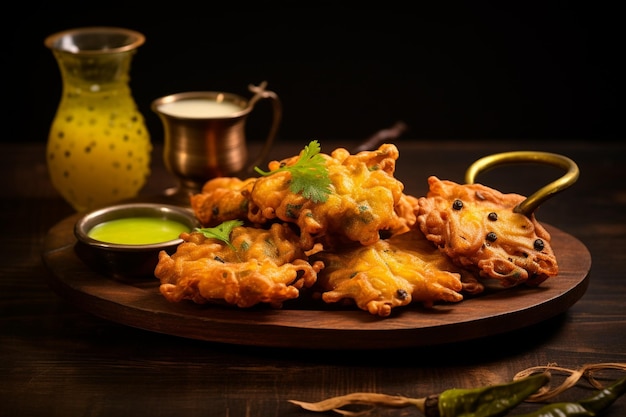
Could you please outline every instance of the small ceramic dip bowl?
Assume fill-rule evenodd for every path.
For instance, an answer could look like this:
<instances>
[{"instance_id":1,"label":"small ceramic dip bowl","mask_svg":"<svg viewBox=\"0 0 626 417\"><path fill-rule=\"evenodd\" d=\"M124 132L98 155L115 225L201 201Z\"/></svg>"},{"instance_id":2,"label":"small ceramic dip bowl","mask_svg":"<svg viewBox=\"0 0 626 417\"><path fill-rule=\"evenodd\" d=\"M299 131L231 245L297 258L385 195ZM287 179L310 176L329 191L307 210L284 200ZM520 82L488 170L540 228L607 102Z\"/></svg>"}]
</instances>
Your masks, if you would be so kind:
<instances>
[{"instance_id":1,"label":"small ceramic dip bowl","mask_svg":"<svg viewBox=\"0 0 626 417\"><path fill-rule=\"evenodd\" d=\"M163 250L170 254L174 253L179 244L183 242L179 235L183 232L189 232L200 225L190 208L152 203L130 203L110 206L92 211L79 218L75 224L74 233L77 239L75 250L80 259L96 271L112 277L122 279L131 278L154 278L154 270L158 262L158 253Z\"/></svg>"}]
</instances>

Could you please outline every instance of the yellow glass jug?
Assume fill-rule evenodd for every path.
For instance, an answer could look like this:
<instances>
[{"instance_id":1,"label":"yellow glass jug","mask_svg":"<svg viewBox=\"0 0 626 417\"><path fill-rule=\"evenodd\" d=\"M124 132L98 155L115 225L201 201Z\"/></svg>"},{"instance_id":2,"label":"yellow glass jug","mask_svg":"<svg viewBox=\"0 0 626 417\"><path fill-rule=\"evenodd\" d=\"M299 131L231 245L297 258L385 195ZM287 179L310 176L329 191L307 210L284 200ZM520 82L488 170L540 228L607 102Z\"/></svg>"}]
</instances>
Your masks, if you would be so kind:
<instances>
[{"instance_id":1,"label":"yellow glass jug","mask_svg":"<svg viewBox=\"0 0 626 417\"><path fill-rule=\"evenodd\" d=\"M62 96L50 130L47 145L47 164L52 183L68 203L78 211L85 211L127 198L135 197L144 185L150 173L151 144L144 118L138 109L129 86L131 60L138 47L144 43L145 36L133 30L110 27L85 27L60 32L47 37L44 43L52 52L58 64L62 79Z\"/></svg>"}]
</instances>

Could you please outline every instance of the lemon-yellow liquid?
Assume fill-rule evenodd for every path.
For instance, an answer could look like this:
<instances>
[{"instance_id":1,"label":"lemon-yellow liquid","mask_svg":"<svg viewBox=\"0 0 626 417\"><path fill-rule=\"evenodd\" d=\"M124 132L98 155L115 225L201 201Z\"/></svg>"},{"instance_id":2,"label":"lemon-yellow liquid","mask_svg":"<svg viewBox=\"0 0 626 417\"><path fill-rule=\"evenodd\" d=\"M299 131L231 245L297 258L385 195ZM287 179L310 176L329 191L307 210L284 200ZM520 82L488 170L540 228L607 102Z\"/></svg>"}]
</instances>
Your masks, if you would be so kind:
<instances>
[{"instance_id":1,"label":"lemon-yellow liquid","mask_svg":"<svg viewBox=\"0 0 626 417\"><path fill-rule=\"evenodd\" d=\"M47 160L49 173L54 186L77 211L83 211L127 198L135 197L146 182L149 172L151 145L149 134L145 126L144 118L138 110L129 92L110 92L91 92L87 94L65 93L50 130L47 148Z\"/></svg>"},{"instance_id":2,"label":"lemon-yellow liquid","mask_svg":"<svg viewBox=\"0 0 626 417\"><path fill-rule=\"evenodd\" d=\"M150 217L134 217L113 220L97 225L88 232L88 236L102 242L133 245L136 244L151 244L165 242L179 238L180 233L190 231L189 227L177 221L166 219Z\"/></svg>"}]
</instances>

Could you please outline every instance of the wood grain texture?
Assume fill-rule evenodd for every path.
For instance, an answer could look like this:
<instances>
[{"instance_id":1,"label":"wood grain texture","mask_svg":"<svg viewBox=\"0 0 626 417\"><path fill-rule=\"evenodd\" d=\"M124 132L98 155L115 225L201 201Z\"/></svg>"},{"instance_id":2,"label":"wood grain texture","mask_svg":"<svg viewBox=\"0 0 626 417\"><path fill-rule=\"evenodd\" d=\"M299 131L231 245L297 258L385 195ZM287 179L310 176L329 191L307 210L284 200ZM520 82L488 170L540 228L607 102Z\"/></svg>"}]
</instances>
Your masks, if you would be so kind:
<instances>
[{"instance_id":1,"label":"wood grain texture","mask_svg":"<svg viewBox=\"0 0 626 417\"><path fill-rule=\"evenodd\" d=\"M409 139L398 142L400 154L396 172L410 194L423 195L428 174L462 182L465 169L476 159L492 153L519 150L539 150L564 154L577 162L582 173L576 185L543 204L537 214L538 220L580 240L589 251L592 261L585 292L568 310L533 324L502 333L451 343L366 351L349 349L284 348L213 342L148 331L99 317L76 305L49 287L50 273L43 261L46 239L53 227L75 213L53 188L46 174L45 143L0 145L0 222L2 233L0 245L0 416L66 417L71 416L109 417L113 416L194 417L313 417L313 413L302 411L286 400L318 401L328 397L361 391L418 397L452 388L508 381L520 370L550 363L572 368L586 363L626 362L626 169L626 144L594 141L444 141ZM554 178L553 173L532 167L510 171L504 168L480 176L479 181L504 191L526 193ZM160 160L160 149L155 146L151 178L141 195L150 197L175 184ZM273 153L278 157L289 156L300 149L306 138L280 142ZM420 415L415 409L379 409L373 416L415 417ZM603 417L623 417L626 413L626 398L619 399ZM565 397L580 398L590 392L584 383ZM320 139L324 150L352 144ZM535 410L537 404L522 404L512 415Z\"/></svg>"}]
</instances>

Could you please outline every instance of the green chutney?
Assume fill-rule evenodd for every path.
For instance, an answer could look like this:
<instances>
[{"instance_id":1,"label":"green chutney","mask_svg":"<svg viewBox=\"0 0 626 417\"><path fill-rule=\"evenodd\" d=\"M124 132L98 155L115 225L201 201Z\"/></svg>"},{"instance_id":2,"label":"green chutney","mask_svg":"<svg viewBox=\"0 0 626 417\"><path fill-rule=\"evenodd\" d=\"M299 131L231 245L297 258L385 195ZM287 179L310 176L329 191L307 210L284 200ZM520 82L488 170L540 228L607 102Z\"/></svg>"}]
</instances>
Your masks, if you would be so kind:
<instances>
[{"instance_id":1,"label":"green chutney","mask_svg":"<svg viewBox=\"0 0 626 417\"><path fill-rule=\"evenodd\" d=\"M88 236L96 240L109 243L136 245L161 243L179 238L180 233L190 231L189 227L179 222L168 219L152 217L134 217L113 220L101 223L95 226L88 232Z\"/></svg>"}]
</instances>

